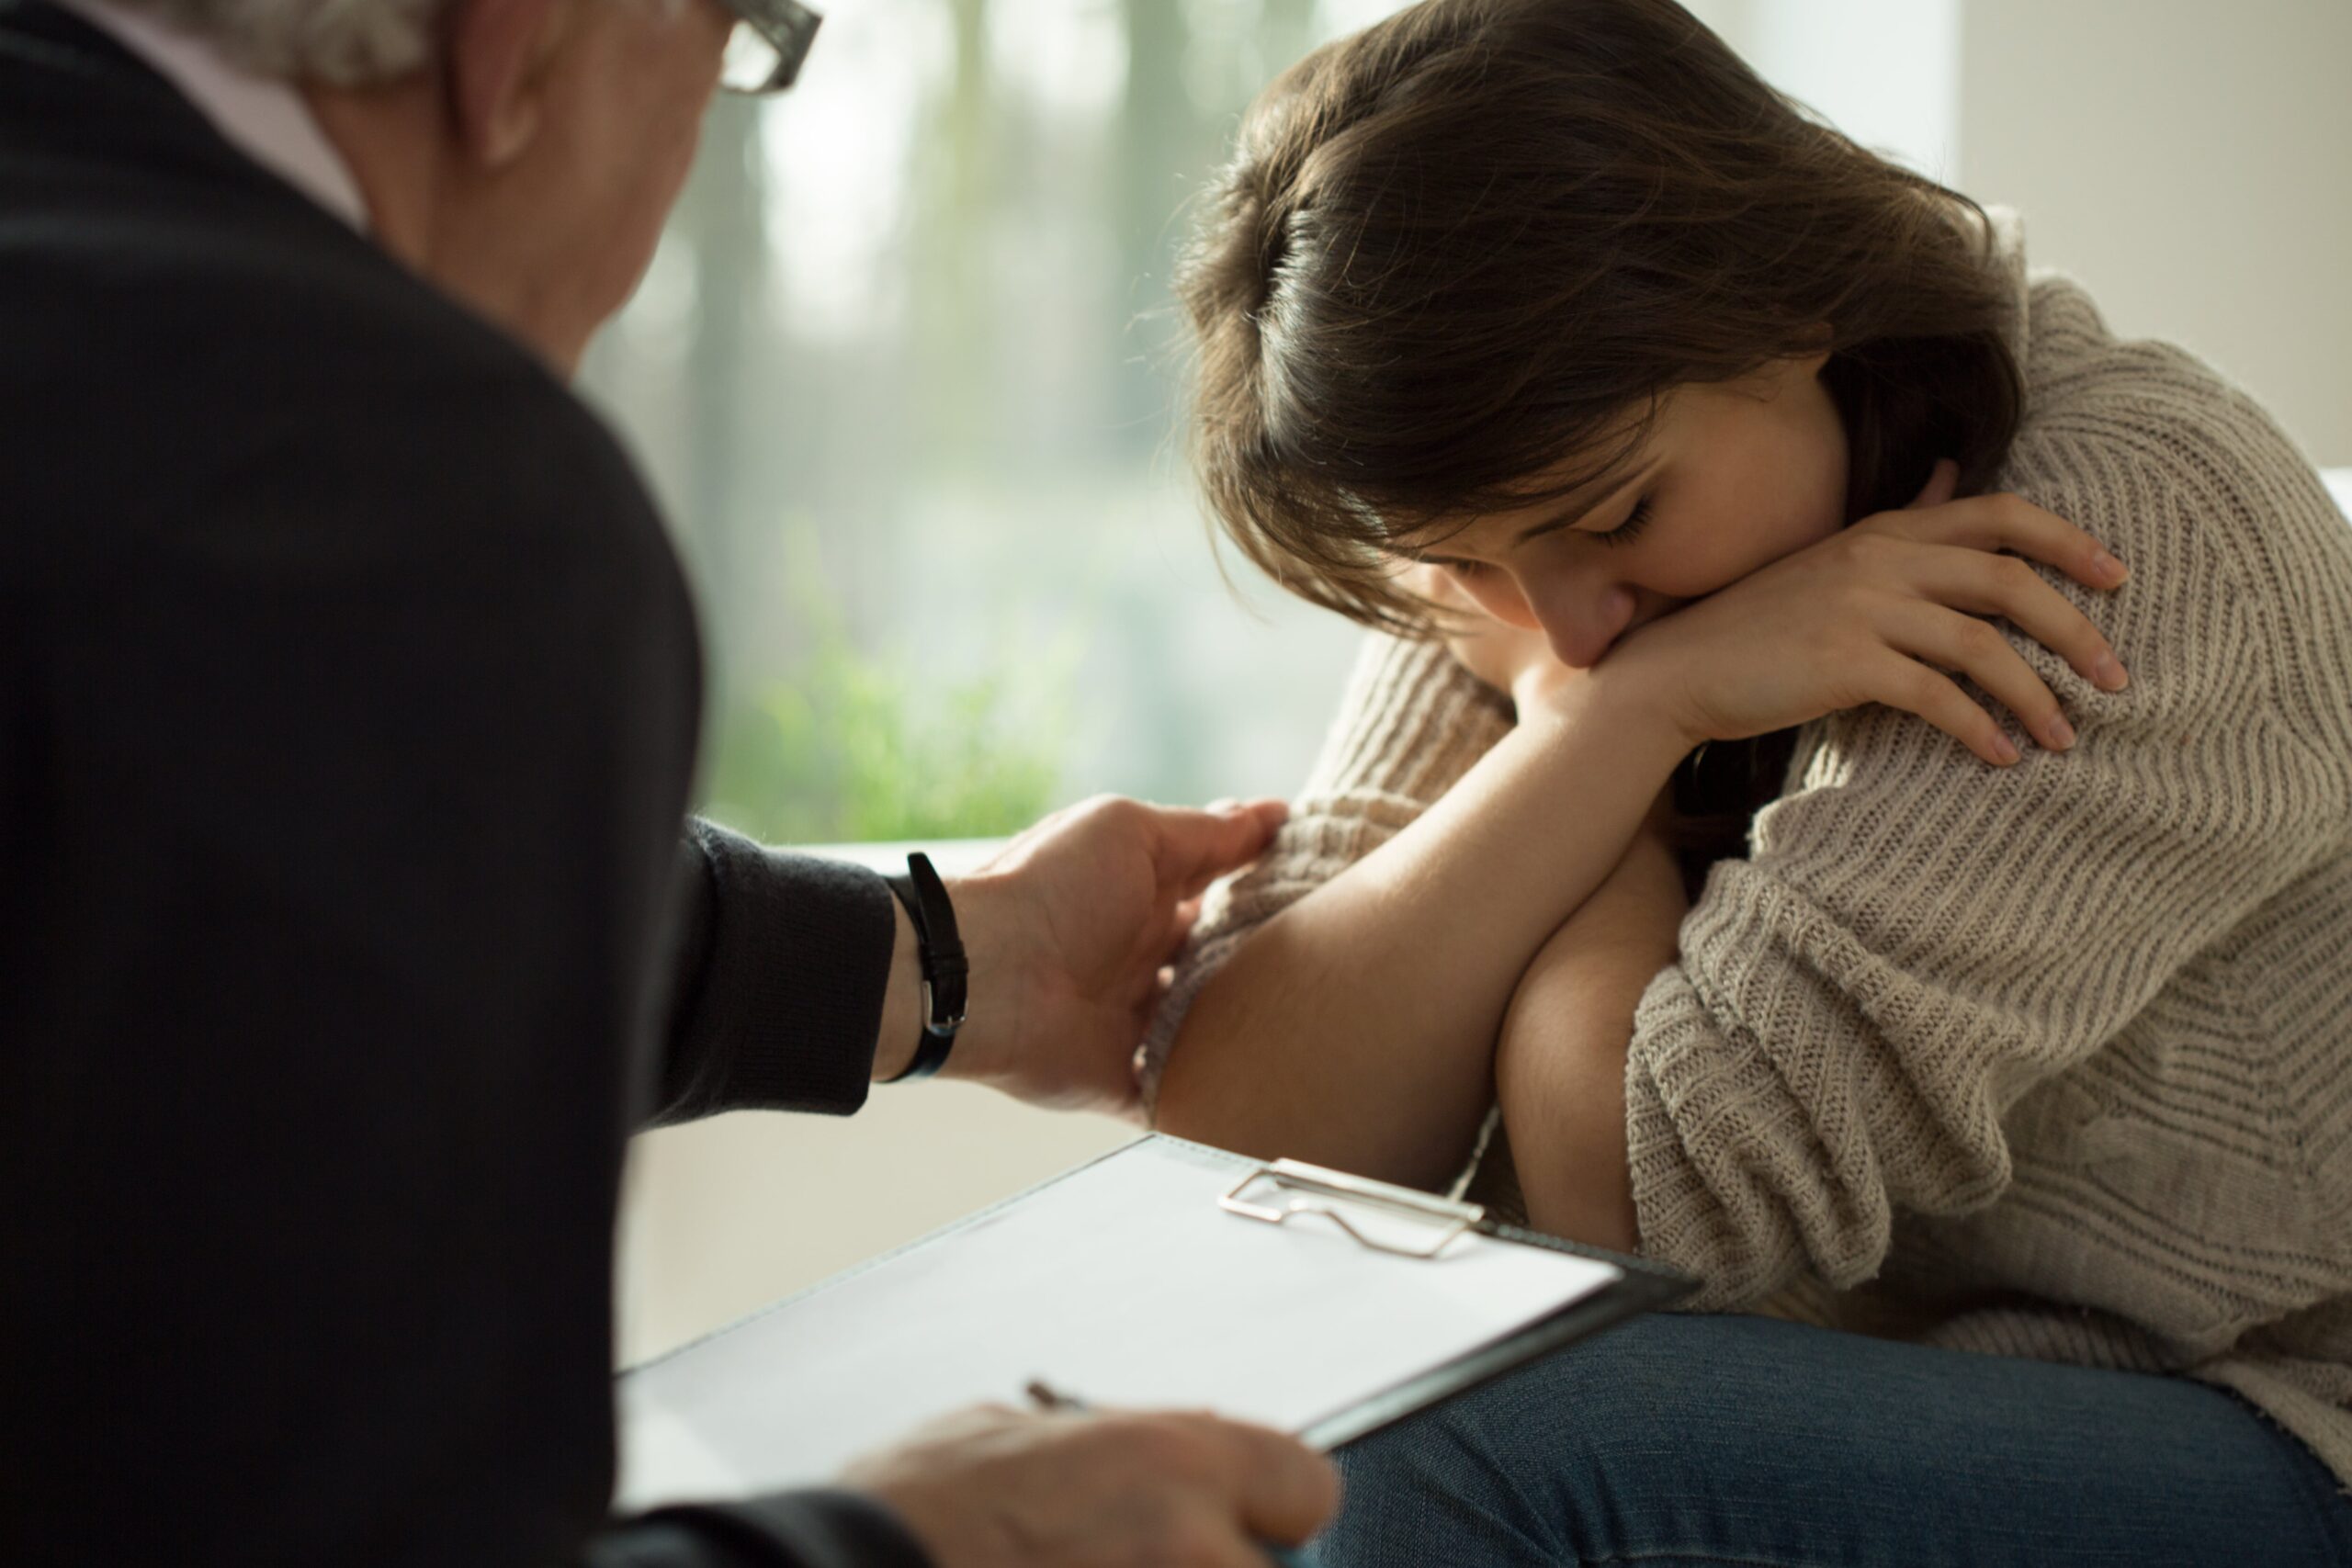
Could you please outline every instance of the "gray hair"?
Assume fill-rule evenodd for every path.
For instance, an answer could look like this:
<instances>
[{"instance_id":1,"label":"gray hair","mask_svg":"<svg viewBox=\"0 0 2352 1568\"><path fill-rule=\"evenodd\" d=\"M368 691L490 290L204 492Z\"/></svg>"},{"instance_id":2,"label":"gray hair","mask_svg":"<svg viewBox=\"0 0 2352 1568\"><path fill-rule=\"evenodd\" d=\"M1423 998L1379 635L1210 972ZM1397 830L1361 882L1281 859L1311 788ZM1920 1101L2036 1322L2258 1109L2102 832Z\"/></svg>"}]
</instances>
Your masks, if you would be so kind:
<instances>
[{"instance_id":1,"label":"gray hair","mask_svg":"<svg viewBox=\"0 0 2352 1568\"><path fill-rule=\"evenodd\" d=\"M129 0L138 10L208 39L239 64L266 76L357 86L390 81L424 65L434 50L434 30L447 0Z\"/></svg>"}]
</instances>

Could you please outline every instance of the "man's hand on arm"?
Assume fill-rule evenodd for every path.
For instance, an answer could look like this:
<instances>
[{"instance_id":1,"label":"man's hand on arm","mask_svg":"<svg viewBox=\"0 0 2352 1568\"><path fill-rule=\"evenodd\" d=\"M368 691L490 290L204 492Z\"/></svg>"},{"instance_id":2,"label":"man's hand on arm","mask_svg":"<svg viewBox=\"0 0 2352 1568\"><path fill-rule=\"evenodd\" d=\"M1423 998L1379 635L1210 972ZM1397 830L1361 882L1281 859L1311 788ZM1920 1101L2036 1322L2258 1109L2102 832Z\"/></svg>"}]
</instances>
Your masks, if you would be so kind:
<instances>
[{"instance_id":1,"label":"man's hand on arm","mask_svg":"<svg viewBox=\"0 0 2352 1568\"><path fill-rule=\"evenodd\" d=\"M1133 1060L1161 992L1164 974L1193 926L1201 895L1216 878L1245 866L1263 851L1287 814L1283 803L1269 800L1204 810L1168 808L1105 796L1073 806L1035 825L975 874L948 884L971 968L967 1019L942 1076L984 1082L1038 1105L1134 1115L1139 1105ZM876 1078L893 1077L910 1059L922 1020L922 984L912 926L902 908L874 1066Z\"/></svg>"}]
</instances>

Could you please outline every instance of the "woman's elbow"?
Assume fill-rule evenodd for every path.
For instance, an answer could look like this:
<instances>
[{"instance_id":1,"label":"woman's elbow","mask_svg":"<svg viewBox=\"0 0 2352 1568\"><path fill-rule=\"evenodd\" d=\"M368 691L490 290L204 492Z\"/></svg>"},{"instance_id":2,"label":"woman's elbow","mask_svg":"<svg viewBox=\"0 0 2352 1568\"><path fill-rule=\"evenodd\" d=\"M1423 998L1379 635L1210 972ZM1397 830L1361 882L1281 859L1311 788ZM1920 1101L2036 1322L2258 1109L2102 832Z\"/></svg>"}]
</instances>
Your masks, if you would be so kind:
<instances>
[{"instance_id":1,"label":"woman's elbow","mask_svg":"<svg viewBox=\"0 0 2352 1568\"><path fill-rule=\"evenodd\" d=\"M1218 1147L1248 1153L1239 1097L1232 1092L1234 1075L1225 1064L1222 1044L1200 1004L1210 1000L1214 981L1190 1009L1169 1043L1155 1095L1147 1111L1153 1131Z\"/></svg>"},{"instance_id":2,"label":"woman's elbow","mask_svg":"<svg viewBox=\"0 0 2352 1568\"><path fill-rule=\"evenodd\" d=\"M1534 1229L1619 1251L1632 1251L1637 1245L1637 1222L1632 1199L1623 1082L1631 1032L1629 1008L1595 1007L1593 998L1562 998L1555 987L1549 1008L1515 1002L1505 1023L1498 1054L1497 1088L1530 1223Z\"/></svg>"}]
</instances>

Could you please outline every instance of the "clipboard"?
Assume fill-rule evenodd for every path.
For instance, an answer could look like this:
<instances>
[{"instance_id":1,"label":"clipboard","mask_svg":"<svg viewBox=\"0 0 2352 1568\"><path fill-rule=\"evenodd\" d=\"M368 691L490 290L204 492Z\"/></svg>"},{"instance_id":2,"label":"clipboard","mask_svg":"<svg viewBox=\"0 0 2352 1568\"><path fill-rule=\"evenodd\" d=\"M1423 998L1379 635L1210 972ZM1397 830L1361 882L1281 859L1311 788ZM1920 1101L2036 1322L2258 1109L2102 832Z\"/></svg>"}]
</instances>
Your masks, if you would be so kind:
<instances>
[{"instance_id":1,"label":"clipboard","mask_svg":"<svg viewBox=\"0 0 2352 1568\"><path fill-rule=\"evenodd\" d=\"M1028 1381L1042 1380L1099 1406L1207 1408L1278 1427L1327 1453L1511 1370L1690 1294L1697 1281L1657 1264L1497 1223L1476 1205L1287 1160L1263 1162L1150 1134L623 1374L617 1383L622 1462L617 1501L628 1510L829 1483L852 1460L898 1440L927 1420L978 1403L1017 1404Z\"/></svg>"}]
</instances>

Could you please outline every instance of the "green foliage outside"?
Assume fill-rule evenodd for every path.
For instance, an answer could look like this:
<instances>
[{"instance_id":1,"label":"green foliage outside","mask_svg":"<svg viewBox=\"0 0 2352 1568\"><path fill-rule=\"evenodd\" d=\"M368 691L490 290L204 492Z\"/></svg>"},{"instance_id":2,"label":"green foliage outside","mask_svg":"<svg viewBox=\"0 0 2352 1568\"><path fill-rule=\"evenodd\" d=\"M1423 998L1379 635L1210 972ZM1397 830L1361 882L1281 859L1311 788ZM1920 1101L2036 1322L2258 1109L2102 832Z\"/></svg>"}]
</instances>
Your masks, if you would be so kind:
<instances>
[{"instance_id":1,"label":"green foliage outside","mask_svg":"<svg viewBox=\"0 0 2352 1568\"><path fill-rule=\"evenodd\" d=\"M714 818L766 841L789 844L1001 836L1019 831L1046 813L1054 802L1070 730L1069 713L1077 664L1074 645L1040 652L1001 639L999 669L954 679L922 668L906 648L873 657L860 652L831 608L812 602L800 612L815 636L789 679L769 682L729 707L717 735L705 808Z\"/></svg>"}]
</instances>

